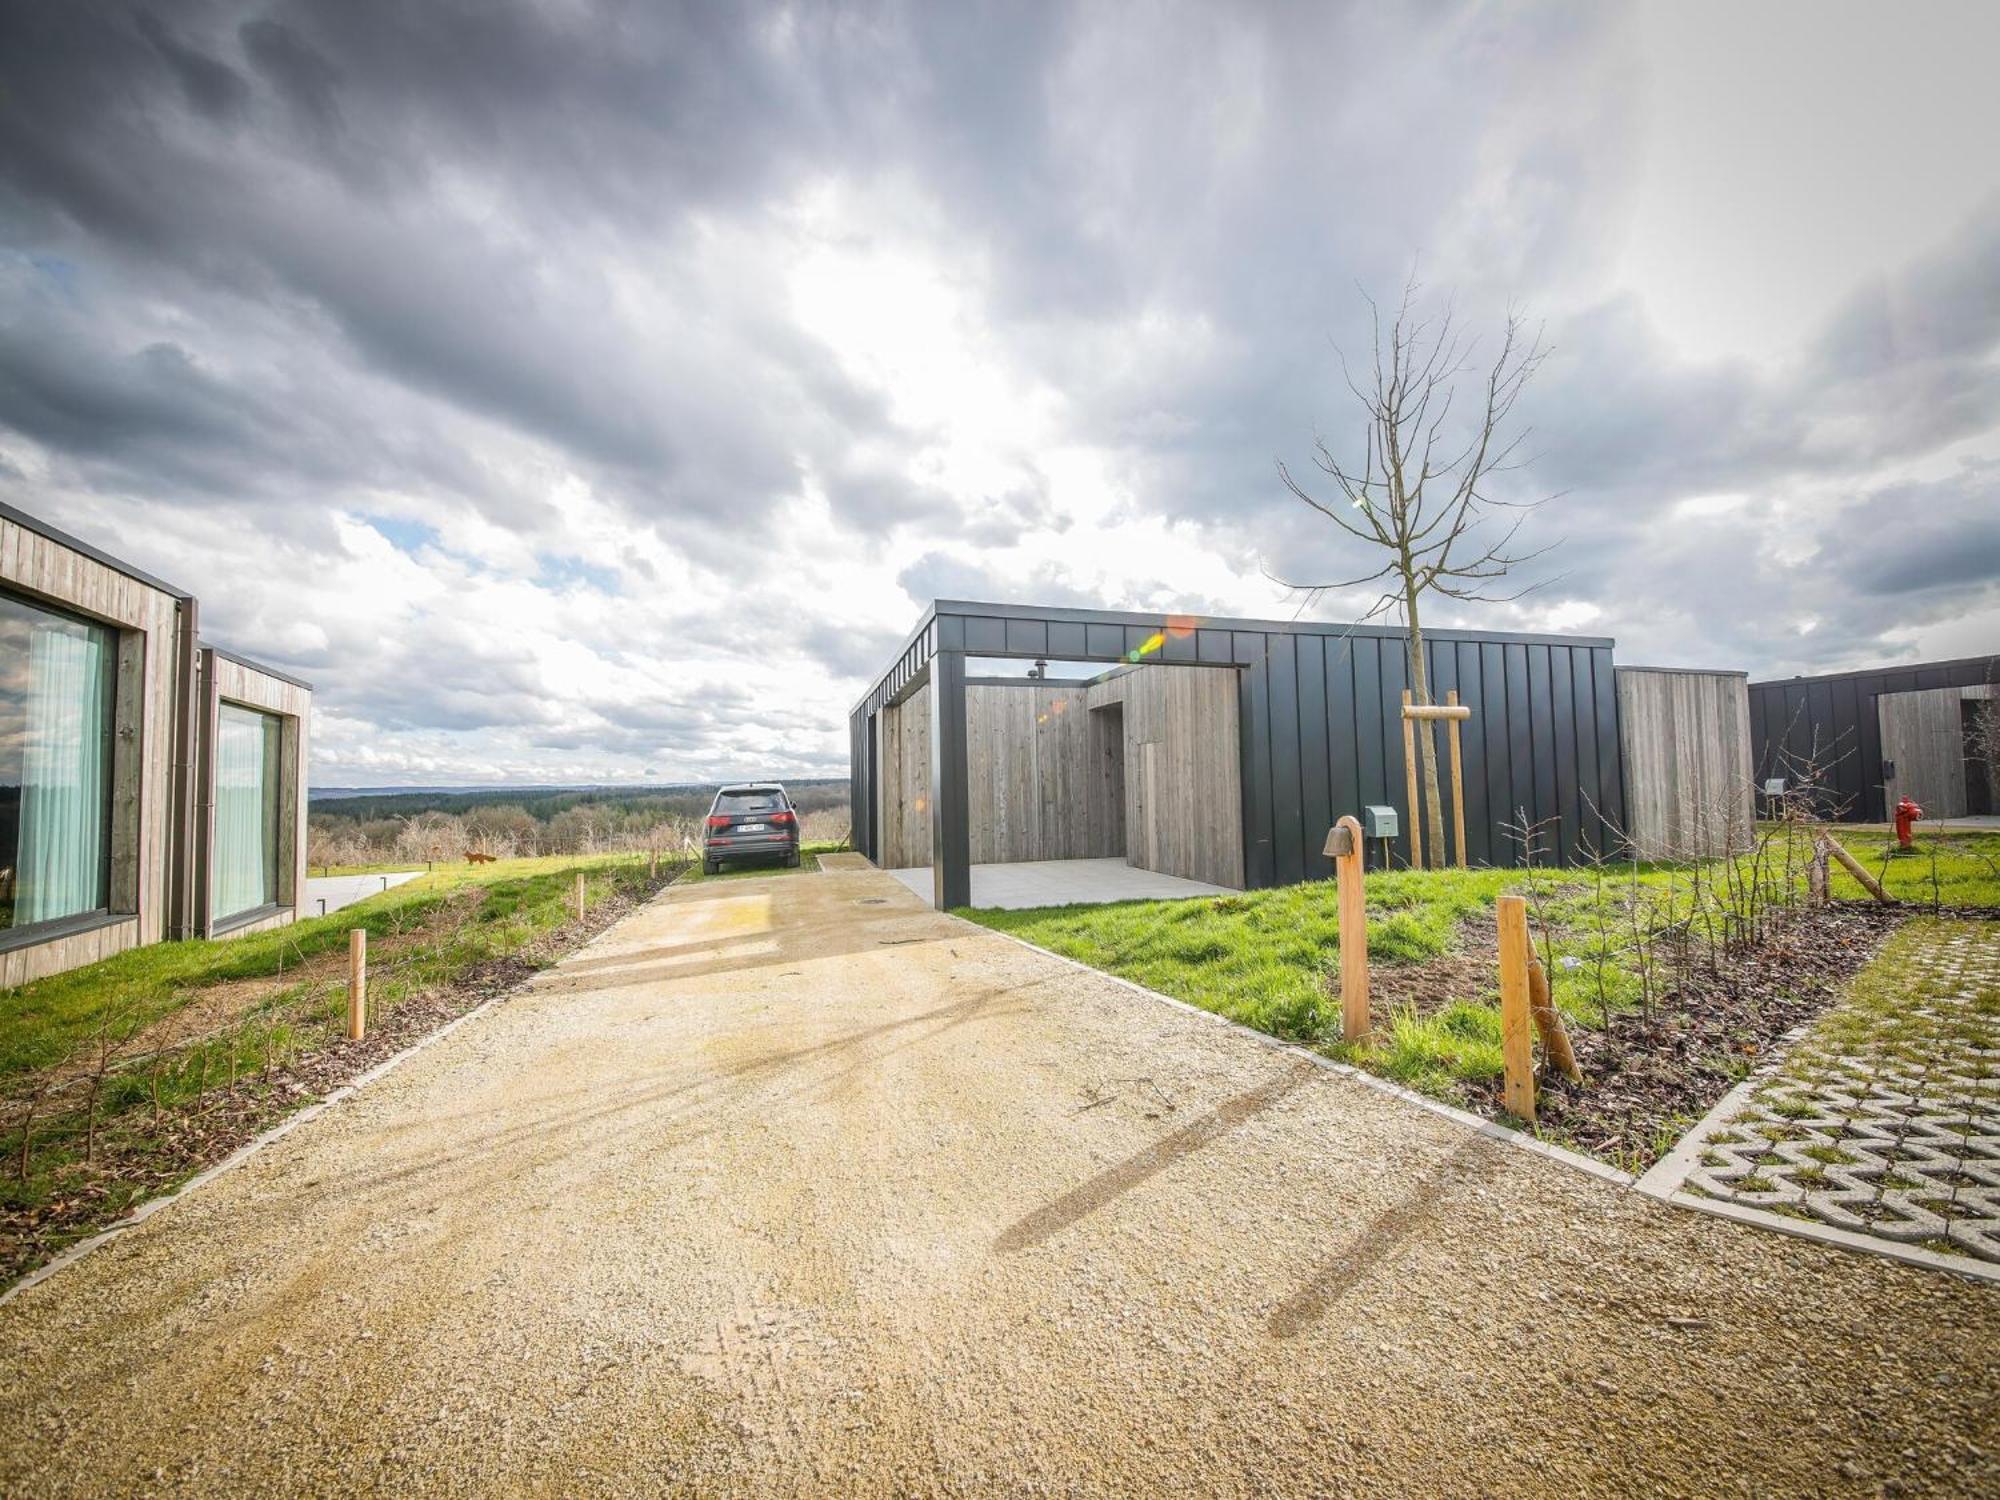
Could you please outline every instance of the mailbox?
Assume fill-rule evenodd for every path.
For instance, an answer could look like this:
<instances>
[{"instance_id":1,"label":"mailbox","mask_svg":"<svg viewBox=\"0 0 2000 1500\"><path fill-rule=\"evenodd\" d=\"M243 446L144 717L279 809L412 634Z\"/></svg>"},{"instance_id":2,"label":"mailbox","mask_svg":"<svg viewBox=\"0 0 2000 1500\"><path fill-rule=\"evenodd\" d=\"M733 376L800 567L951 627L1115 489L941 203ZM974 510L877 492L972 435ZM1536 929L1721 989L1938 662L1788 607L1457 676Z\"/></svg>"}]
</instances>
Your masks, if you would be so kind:
<instances>
[{"instance_id":1,"label":"mailbox","mask_svg":"<svg viewBox=\"0 0 2000 1500\"><path fill-rule=\"evenodd\" d=\"M1392 806L1363 806L1360 819L1365 837L1379 839L1393 839L1399 835L1399 822L1397 810Z\"/></svg>"}]
</instances>

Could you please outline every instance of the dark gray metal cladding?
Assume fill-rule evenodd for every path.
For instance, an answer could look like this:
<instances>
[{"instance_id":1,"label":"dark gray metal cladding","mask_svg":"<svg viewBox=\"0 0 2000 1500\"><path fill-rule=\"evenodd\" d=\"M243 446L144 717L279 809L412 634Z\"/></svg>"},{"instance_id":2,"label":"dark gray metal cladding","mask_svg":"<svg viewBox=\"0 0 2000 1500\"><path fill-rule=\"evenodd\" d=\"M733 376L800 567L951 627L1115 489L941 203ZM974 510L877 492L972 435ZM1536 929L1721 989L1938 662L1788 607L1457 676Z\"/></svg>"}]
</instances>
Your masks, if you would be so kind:
<instances>
[{"instance_id":1,"label":"dark gray metal cladding","mask_svg":"<svg viewBox=\"0 0 2000 1500\"><path fill-rule=\"evenodd\" d=\"M1753 751L1758 785L1775 776L1796 784L1800 766L1817 762L1845 821L1882 822L1888 818L1883 796L1881 733L1876 698L1883 694L1925 689L1971 687L2000 682L2000 655L1977 657L1753 683L1748 686Z\"/></svg>"},{"instance_id":2,"label":"dark gray metal cladding","mask_svg":"<svg viewBox=\"0 0 2000 1500\"><path fill-rule=\"evenodd\" d=\"M873 857L880 790L872 719L884 707L931 683L934 871L941 901L962 905L969 897L964 740L965 659L967 655L1117 663L1142 650L1148 662L1198 662L1238 668L1246 887L1254 888L1331 877L1332 863L1322 852L1327 827L1343 812L1406 801L1399 700L1409 681L1407 632L1390 627L1181 617L938 600L925 614L890 667L853 709L850 728L854 846ZM1426 635L1426 660L1434 698L1454 689L1473 713L1462 740L1468 861L1477 864L1519 864L1522 851L1504 830L1521 816L1542 826L1540 860L1566 864L1616 846L1626 810L1611 639L1435 629ZM1407 861L1411 818L1404 817L1393 854Z\"/></svg>"}]
</instances>

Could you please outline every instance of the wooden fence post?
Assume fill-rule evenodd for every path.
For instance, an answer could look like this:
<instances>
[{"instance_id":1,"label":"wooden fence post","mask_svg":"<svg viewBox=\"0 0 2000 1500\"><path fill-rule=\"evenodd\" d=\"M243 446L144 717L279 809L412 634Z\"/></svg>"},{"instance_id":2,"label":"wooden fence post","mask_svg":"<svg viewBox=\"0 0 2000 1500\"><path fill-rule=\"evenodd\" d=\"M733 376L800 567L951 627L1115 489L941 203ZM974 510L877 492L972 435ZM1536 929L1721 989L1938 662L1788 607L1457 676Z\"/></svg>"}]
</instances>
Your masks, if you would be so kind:
<instances>
[{"instance_id":1,"label":"wooden fence post","mask_svg":"<svg viewBox=\"0 0 2000 1500\"><path fill-rule=\"evenodd\" d=\"M1419 801L1419 783L1416 754L1415 724L1408 711L1412 703L1412 692L1406 688L1402 693L1404 755L1405 753L1407 797L1409 808L1409 829L1410 867L1418 870L1424 868L1421 828L1422 819Z\"/></svg>"},{"instance_id":2,"label":"wooden fence post","mask_svg":"<svg viewBox=\"0 0 2000 1500\"><path fill-rule=\"evenodd\" d=\"M1455 854L1457 867L1464 868L1468 865L1464 813L1461 737L1462 720L1458 717L1447 719ZM1458 690L1452 688L1447 695L1447 705L1457 707L1459 700Z\"/></svg>"},{"instance_id":3,"label":"wooden fence post","mask_svg":"<svg viewBox=\"0 0 2000 1500\"><path fill-rule=\"evenodd\" d=\"M1530 960L1530 994L1532 1011L1545 1056L1550 1066L1573 1082L1582 1083L1582 1076L1560 1013L1553 1004L1549 980L1543 964L1539 957Z\"/></svg>"},{"instance_id":4,"label":"wooden fence post","mask_svg":"<svg viewBox=\"0 0 2000 1500\"><path fill-rule=\"evenodd\" d=\"M350 1040L364 1039L366 1027L366 993L367 929L355 928L350 931L350 971L348 1001L348 1033Z\"/></svg>"},{"instance_id":5,"label":"wooden fence post","mask_svg":"<svg viewBox=\"0 0 2000 1500\"><path fill-rule=\"evenodd\" d=\"M583 920L586 912L585 874L580 870L576 873L575 886L575 898L576 916L579 921Z\"/></svg>"},{"instance_id":6,"label":"wooden fence post","mask_svg":"<svg viewBox=\"0 0 2000 1500\"><path fill-rule=\"evenodd\" d=\"M1834 839L1822 833L1817 836L1818 848L1830 855L1880 904L1895 905L1896 901L1877 880Z\"/></svg>"},{"instance_id":7,"label":"wooden fence post","mask_svg":"<svg viewBox=\"0 0 2000 1500\"><path fill-rule=\"evenodd\" d=\"M1339 942L1344 1040L1350 1043L1365 1041L1371 1033L1368 969L1368 949L1365 913L1363 830L1354 815L1344 815L1330 832L1324 852L1334 859L1338 890Z\"/></svg>"},{"instance_id":8,"label":"wooden fence post","mask_svg":"<svg viewBox=\"0 0 2000 1500\"><path fill-rule=\"evenodd\" d=\"M1501 895L1496 902L1500 979L1502 1045L1504 1068L1504 1104L1508 1112L1532 1124L1535 1119L1531 1002L1530 953L1525 899L1517 895Z\"/></svg>"}]
</instances>

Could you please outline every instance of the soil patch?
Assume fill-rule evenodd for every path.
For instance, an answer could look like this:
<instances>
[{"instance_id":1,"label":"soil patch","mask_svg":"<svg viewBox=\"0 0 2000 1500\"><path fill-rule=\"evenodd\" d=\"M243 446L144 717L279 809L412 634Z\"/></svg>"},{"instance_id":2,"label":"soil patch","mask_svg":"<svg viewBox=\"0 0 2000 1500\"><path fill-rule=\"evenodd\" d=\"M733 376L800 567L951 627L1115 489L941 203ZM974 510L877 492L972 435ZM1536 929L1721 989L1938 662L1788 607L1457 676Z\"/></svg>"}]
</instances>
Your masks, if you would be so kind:
<instances>
[{"instance_id":1,"label":"soil patch","mask_svg":"<svg viewBox=\"0 0 2000 1500\"><path fill-rule=\"evenodd\" d=\"M1643 1171L1788 1033L1822 1013L1892 931L1910 916L1944 914L1993 921L1990 908L1887 907L1858 902L1799 909L1778 922L1762 944L1726 954L1712 970L1703 959L1664 975L1650 1008L1613 1013L1607 1025L1571 1023L1571 1040L1586 1081L1578 1086L1552 1073L1537 1080L1541 1133L1630 1170ZM1497 937L1491 916L1465 923L1454 951L1425 964L1381 966L1370 975L1377 1024L1405 1005L1425 1015L1455 1000L1491 1001L1497 989ZM1458 1102L1492 1118L1502 1117L1502 1081L1460 1082Z\"/></svg>"}]
</instances>

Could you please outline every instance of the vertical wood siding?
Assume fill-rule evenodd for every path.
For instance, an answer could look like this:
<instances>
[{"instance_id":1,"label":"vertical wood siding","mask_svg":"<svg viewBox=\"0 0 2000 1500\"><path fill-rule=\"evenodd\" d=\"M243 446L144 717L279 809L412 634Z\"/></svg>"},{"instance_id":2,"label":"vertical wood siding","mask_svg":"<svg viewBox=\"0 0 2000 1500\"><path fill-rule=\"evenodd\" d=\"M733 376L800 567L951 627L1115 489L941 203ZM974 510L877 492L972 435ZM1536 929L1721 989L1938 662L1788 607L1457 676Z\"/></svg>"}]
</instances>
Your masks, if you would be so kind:
<instances>
[{"instance_id":1,"label":"vertical wood siding","mask_svg":"<svg viewBox=\"0 0 2000 1500\"><path fill-rule=\"evenodd\" d=\"M1961 818L1969 813L1963 702L1969 699L1988 700L2000 697L2000 687L1983 686L1936 688L1878 695L1877 702L1883 761L1895 767L1895 774L1884 778L1884 804L1892 810L1904 795L1911 797L1930 818Z\"/></svg>"},{"instance_id":2,"label":"vertical wood siding","mask_svg":"<svg viewBox=\"0 0 2000 1500\"><path fill-rule=\"evenodd\" d=\"M1648 860L1716 855L1748 843L1753 815L1753 775L1747 682L1742 674L1619 668L1616 679L1628 802L1625 832L1638 856Z\"/></svg>"},{"instance_id":3,"label":"vertical wood siding","mask_svg":"<svg viewBox=\"0 0 2000 1500\"><path fill-rule=\"evenodd\" d=\"M220 653L209 653L216 698L279 715L283 721L280 798L288 813L280 822L279 868L281 872L280 902L290 909L255 922L230 928L229 937L289 923L304 914L307 843L307 799L312 691ZM204 800L212 806L214 800L212 787Z\"/></svg>"},{"instance_id":4,"label":"vertical wood siding","mask_svg":"<svg viewBox=\"0 0 2000 1500\"><path fill-rule=\"evenodd\" d=\"M0 586L25 597L66 608L120 629L113 787L113 921L86 932L0 952L0 986L11 986L97 960L164 936L167 900L176 654L180 616L174 595L0 516Z\"/></svg>"},{"instance_id":5,"label":"vertical wood siding","mask_svg":"<svg viewBox=\"0 0 2000 1500\"><path fill-rule=\"evenodd\" d=\"M882 790L879 810L881 851L874 857L882 868L911 868L931 865L932 843L929 815L930 737L930 689L926 684L899 704L886 707L880 713L879 779Z\"/></svg>"}]
</instances>

